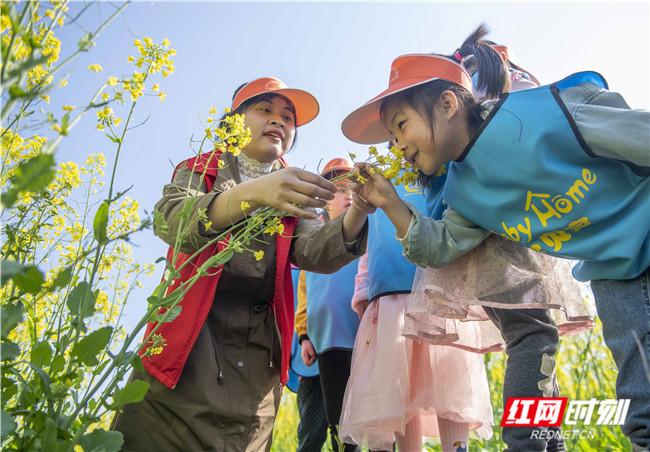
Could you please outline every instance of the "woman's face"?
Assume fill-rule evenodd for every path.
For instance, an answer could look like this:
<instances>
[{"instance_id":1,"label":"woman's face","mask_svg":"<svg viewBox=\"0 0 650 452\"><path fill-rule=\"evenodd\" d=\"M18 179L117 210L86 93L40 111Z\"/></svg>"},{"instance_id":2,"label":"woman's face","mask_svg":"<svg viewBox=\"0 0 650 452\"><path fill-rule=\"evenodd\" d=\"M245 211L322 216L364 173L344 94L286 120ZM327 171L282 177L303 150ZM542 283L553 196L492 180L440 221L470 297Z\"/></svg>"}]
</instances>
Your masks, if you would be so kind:
<instances>
[{"instance_id":1,"label":"woman's face","mask_svg":"<svg viewBox=\"0 0 650 452\"><path fill-rule=\"evenodd\" d=\"M431 123L410 106L398 103L394 103L384 110L382 121L393 137L393 143L398 149L402 150L407 161L412 164L424 174L429 175L435 174L442 165L453 159L452 146L452 139L450 135L449 122L437 112L438 108L434 106L434 116L436 120Z\"/></svg>"},{"instance_id":2,"label":"woman's face","mask_svg":"<svg viewBox=\"0 0 650 452\"><path fill-rule=\"evenodd\" d=\"M248 156L262 163L272 163L284 154L292 146L295 135L295 116L291 103L283 97L277 95L271 99L254 103L245 110L245 125L251 129L251 141L243 150Z\"/></svg>"}]
</instances>

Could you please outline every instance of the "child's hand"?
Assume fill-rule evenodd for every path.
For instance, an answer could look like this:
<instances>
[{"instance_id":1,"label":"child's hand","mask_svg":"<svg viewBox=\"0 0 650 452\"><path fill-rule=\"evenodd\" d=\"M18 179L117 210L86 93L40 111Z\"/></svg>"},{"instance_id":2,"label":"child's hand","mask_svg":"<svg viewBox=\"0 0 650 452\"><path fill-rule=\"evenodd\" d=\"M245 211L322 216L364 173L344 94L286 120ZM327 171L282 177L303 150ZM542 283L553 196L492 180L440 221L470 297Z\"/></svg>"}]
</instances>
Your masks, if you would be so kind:
<instances>
[{"instance_id":1,"label":"child's hand","mask_svg":"<svg viewBox=\"0 0 650 452\"><path fill-rule=\"evenodd\" d=\"M257 206L265 206L277 208L297 217L313 219L317 218L317 214L305 208L321 208L325 206L327 200L332 200L337 190L336 186L321 176L298 168L285 168L250 181L253 191L254 201Z\"/></svg>"},{"instance_id":2,"label":"child's hand","mask_svg":"<svg viewBox=\"0 0 650 452\"><path fill-rule=\"evenodd\" d=\"M303 339L301 343L301 357L306 366L310 367L315 362L316 358L316 354L312 344L309 339Z\"/></svg>"},{"instance_id":3,"label":"child's hand","mask_svg":"<svg viewBox=\"0 0 650 452\"><path fill-rule=\"evenodd\" d=\"M359 318L361 321L367 309L369 304L369 300L360 300L353 305L353 309L357 314Z\"/></svg>"},{"instance_id":4,"label":"child's hand","mask_svg":"<svg viewBox=\"0 0 650 452\"><path fill-rule=\"evenodd\" d=\"M376 207L365 201L359 196L359 194L355 192L353 195L351 207L355 208L365 215L371 214L376 211Z\"/></svg>"},{"instance_id":5,"label":"child's hand","mask_svg":"<svg viewBox=\"0 0 650 452\"><path fill-rule=\"evenodd\" d=\"M399 198L392 184L380 174L373 171L371 165L364 163L358 163L354 166L357 170L366 180L364 184L358 184L355 190L362 200L378 208L385 209L386 207L399 200Z\"/></svg>"}]
</instances>

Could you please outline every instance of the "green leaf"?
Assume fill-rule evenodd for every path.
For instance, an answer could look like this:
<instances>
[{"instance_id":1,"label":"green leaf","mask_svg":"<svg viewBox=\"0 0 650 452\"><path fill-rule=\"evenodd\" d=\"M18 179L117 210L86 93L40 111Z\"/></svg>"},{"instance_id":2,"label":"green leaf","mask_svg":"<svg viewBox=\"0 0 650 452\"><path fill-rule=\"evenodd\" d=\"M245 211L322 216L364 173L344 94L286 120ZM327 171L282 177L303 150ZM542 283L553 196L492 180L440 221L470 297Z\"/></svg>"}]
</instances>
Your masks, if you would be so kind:
<instances>
[{"instance_id":1,"label":"green leaf","mask_svg":"<svg viewBox=\"0 0 650 452\"><path fill-rule=\"evenodd\" d=\"M58 288L62 288L68 285L72 278L72 267L70 266L58 273L53 283L53 287Z\"/></svg>"},{"instance_id":2,"label":"green leaf","mask_svg":"<svg viewBox=\"0 0 650 452\"><path fill-rule=\"evenodd\" d=\"M97 356L101 351L105 350L109 343L113 329L114 328L106 326L89 334L75 344L72 351L72 355L77 357L81 362L89 366L94 366L99 363Z\"/></svg>"},{"instance_id":3,"label":"green leaf","mask_svg":"<svg viewBox=\"0 0 650 452\"><path fill-rule=\"evenodd\" d=\"M103 201L96 213L93 222L94 236L98 243L103 243L107 242L107 229L109 209L109 201Z\"/></svg>"},{"instance_id":4,"label":"green leaf","mask_svg":"<svg viewBox=\"0 0 650 452\"><path fill-rule=\"evenodd\" d=\"M12 433L17 429L17 425L12 416L7 413L3 408L1 411L1 435L3 440L8 435Z\"/></svg>"},{"instance_id":5,"label":"green leaf","mask_svg":"<svg viewBox=\"0 0 650 452\"><path fill-rule=\"evenodd\" d=\"M22 321L23 313L23 306L21 302L17 302L19 303L5 305L0 308L0 318L1 326L0 330L2 338L5 338L16 326L16 325Z\"/></svg>"},{"instance_id":6,"label":"green leaf","mask_svg":"<svg viewBox=\"0 0 650 452\"><path fill-rule=\"evenodd\" d=\"M33 347L31 351L30 358L31 363L36 365L42 368L50 364L51 359L52 355L52 351L48 342L43 341L38 343Z\"/></svg>"},{"instance_id":7,"label":"green leaf","mask_svg":"<svg viewBox=\"0 0 650 452\"><path fill-rule=\"evenodd\" d=\"M40 436L41 438L41 446L44 450L53 451L57 449L57 439L58 427L55 421L48 417L45 420L45 427Z\"/></svg>"},{"instance_id":8,"label":"green leaf","mask_svg":"<svg viewBox=\"0 0 650 452\"><path fill-rule=\"evenodd\" d=\"M7 360L14 359L20 354L20 350L19 346L15 343L8 341L3 341L1 345L1 349L0 358L3 361Z\"/></svg>"},{"instance_id":9,"label":"green leaf","mask_svg":"<svg viewBox=\"0 0 650 452\"><path fill-rule=\"evenodd\" d=\"M2 285L3 285L10 280L15 276L23 271L28 267L15 261L3 259L1 264L0 275L2 279Z\"/></svg>"},{"instance_id":10,"label":"green leaf","mask_svg":"<svg viewBox=\"0 0 650 452\"><path fill-rule=\"evenodd\" d=\"M68 135L68 130L70 114L66 113L63 117L62 119L61 126L61 135L66 136Z\"/></svg>"},{"instance_id":11,"label":"green leaf","mask_svg":"<svg viewBox=\"0 0 650 452\"><path fill-rule=\"evenodd\" d=\"M61 355L56 355L53 359L50 368L50 372L52 375L56 374L60 372L64 369L65 365L65 357Z\"/></svg>"},{"instance_id":12,"label":"green leaf","mask_svg":"<svg viewBox=\"0 0 650 452\"><path fill-rule=\"evenodd\" d=\"M35 294L39 292L45 280L42 272L35 266L28 266L21 272L15 275L13 279L16 284L23 292L28 293Z\"/></svg>"},{"instance_id":13,"label":"green leaf","mask_svg":"<svg viewBox=\"0 0 650 452\"><path fill-rule=\"evenodd\" d=\"M80 446L83 448L84 452L118 452L121 448L123 444L123 434L117 431L107 431L99 429L83 436L80 440Z\"/></svg>"},{"instance_id":14,"label":"green leaf","mask_svg":"<svg viewBox=\"0 0 650 452\"><path fill-rule=\"evenodd\" d=\"M172 308L162 313L157 313L153 316L152 321L155 322L169 323L176 319L182 310L182 306L177 305Z\"/></svg>"},{"instance_id":15,"label":"green leaf","mask_svg":"<svg viewBox=\"0 0 650 452\"><path fill-rule=\"evenodd\" d=\"M48 375L43 370L40 366L35 365L32 363L30 363L30 366L40 378L42 389L46 396L49 396L51 393L50 389L51 381Z\"/></svg>"},{"instance_id":16,"label":"green leaf","mask_svg":"<svg viewBox=\"0 0 650 452\"><path fill-rule=\"evenodd\" d=\"M131 362L132 367L137 371L141 373L145 371L142 361L141 357L136 353L135 352Z\"/></svg>"},{"instance_id":17,"label":"green leaf","mask_svg":"<svg viewBox=\"0 0 650 452\"><path fill-rule=\"evenodd\" d=\"M95 304L99 291L100 290L92 291L87 281L82 281L69 293L66 300L66 304L73 315L77 315L83 318L90 316L95 312Z\"/></svg>"},{"instance_id":18,"label":"green leaf","mask_svg":"<svg viewBox=\"0 0 650 452\"><path fill-rule=\"evenodd\" d=\"M123 388L115 392L113 396L113 402L110 406L111 409L116 410L127 404L141 402L148 391L149 385L147 382L140 380L136 380L130 382Z\"/></svg>"},{"instance_id":19,"label":"green leaf","mask_svg":"<svg viewBox=\"0 0 650 452\"><path fill-rule=\"evenodd\" d=\"M55 160L53 154L45 153L36 156L18 165L11 179L12 184L7 192L3 193L0 198L3 205L7 208L12 207L20 193L27 192L39 192L45 188L53 179L55 175Z\"/></svg>"}]
</instances>

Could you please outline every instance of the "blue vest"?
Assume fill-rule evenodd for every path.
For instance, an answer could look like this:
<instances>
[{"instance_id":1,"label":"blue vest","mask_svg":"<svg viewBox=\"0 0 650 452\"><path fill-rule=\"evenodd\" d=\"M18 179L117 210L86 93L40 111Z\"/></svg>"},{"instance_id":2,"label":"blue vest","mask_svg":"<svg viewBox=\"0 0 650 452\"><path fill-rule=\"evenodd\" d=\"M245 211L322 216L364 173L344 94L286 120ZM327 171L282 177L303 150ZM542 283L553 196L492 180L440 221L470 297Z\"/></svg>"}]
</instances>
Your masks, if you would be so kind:
<instances>
[{"instance_id":1,"label":"blue vest","mask_svg":"<svg viewBox=\"0 0 650 452\"><path fill-rule=\"evenodd\" d=\"M333 274L320 274L308 272L306 276L307 296L307 314L308 334L317 354L321 354L331 349L352 349L359 323L358 315L351 309L351 302L354 292L355 277L357 272L358 260L354 260L341 268Z\"/></svg>"},{"instance_id":2,"label":"blue vest","mask_svg":"<svg viewBox=\"0 0 650 452\"><path fill-rule=\"evenodd\" d=\"M575 277L582 281L605 279L634 279L650 265L650 179L636 173L631 165L624 162L595 156L581 136L573 119L559 95L562 90L583 83L591 83L606 88L606 81L596 72L582 72L570 76L555 84L509 94L496 105L458 161L451 164L444 196L448 204L468 219L486 229L535 250L555 256L579 260L573 271Z\"/></svg>"},{"instance_id":3,"label":"blue vest","mask_svg":"<svg viewBox=\"0 0 650 452\"><path fill-rule=\"evenodd\" d=\"M290 377L290 382L293 373L296 377L313 377L319 375L319 371L317 361L309 367L305 365L301 357L301 347L299 342L299 338L296 332L294 332L292 343L291 358L289 369ZM294 294L294 313L297 309L298 303L298 296L297 292L300 270L301 269L296 268L291 269Z\"/></svg>"},{"instance_id":4,"label":"blue vest","mask_svg":"<svg viewBox=\"0 0 650 452\"><path fill-rule=\"evenodd\" d=\"M368 243L367 247L368 259L369 299L373 300L386 295L411 292L415 269L415 265L407 261L402 253L403 249L396 237L395 227L383 210L379 209L368 217ZM400 198L416 207L421 212L430 216L441 215L443 209L441 195L441 190L446 177L444 176L435 177L427 188L426 195L416 187L405 187L401 185L395 187Z\"/></svg>"}]
</instances>

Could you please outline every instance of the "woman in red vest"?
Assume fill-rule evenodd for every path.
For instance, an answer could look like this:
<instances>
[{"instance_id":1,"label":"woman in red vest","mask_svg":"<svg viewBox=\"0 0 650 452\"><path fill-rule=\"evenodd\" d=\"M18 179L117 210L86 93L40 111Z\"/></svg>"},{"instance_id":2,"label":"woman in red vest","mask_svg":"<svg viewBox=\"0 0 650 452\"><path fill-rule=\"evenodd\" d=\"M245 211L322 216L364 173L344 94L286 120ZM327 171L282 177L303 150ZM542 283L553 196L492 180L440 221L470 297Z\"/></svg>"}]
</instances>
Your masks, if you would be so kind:
<instances>
[{"instance_id":1,"label":"woman in red vest","mask_svg":"<svg viewBox=\"0 0 650 452\"><path fill-rule=\"evenodd\" d=\"M168 343L160 354L142 358L146 373L134 372L131 378L146 380L151 388L142 402L126 406L116 419L114 428L124 434L124 451L208 451L257 451L270 449L273 425L280 401L282 385L287 379L293 328L293 294L290 263L312 272L332 273L365 252L366 218L371 209L357 197L344 216L325 225L317 220L315 210L334 197L337 187L320 176L300 169L286 167L282 157L295 144L296 128L313 120L319 112L318 102L312 95L302 90L290 89L279 79L261 78L241 86L234 94L231 114L244 113L252 135L251 141L237 157L228 152L219 156L220 162L209 160L206 154L185 161L177 166L172 182L163 188L163 197L154 207L166 220L167 228L156 228L155 233L171 246L175 244L181 212L190 200L195 201L190 232L181 238L179 263L208 243L221 232L261 207L270 206L286 211L291 216L283 218L284 232L249 244L254 252L264 251L260 261L250 252L236 253L229 262L198 280L181 301L182 311L174 321L162 324L157 331ZM189 279L195 268L220 249L215 243L196 257L196 266L187 265L179 280ZM200 218L199 211L204 211L212 224L208 229Z\"/></svg>"}]
</instances>

